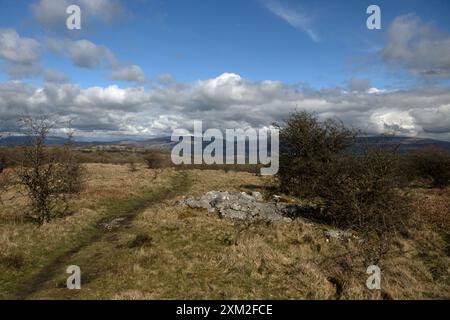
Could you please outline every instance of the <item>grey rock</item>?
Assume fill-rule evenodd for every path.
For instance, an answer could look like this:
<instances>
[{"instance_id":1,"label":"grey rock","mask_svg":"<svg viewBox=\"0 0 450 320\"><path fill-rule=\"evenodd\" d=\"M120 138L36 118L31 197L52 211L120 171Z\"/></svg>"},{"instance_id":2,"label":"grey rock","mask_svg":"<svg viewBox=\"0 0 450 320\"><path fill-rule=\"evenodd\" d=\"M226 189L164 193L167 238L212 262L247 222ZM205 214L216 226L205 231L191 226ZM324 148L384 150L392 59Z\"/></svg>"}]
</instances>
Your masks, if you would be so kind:
<instances>
[{"instance_id":1,"label":"grey rock","mask_svg":"<svg viewBox=\"0 0 450 320\"><path fill-rule=\"evenodd\" d=\"M263 197L261 193L259 192L252 192L252 197L257 201L263 201Z\"/></svg>"},{"instance_id":2,"label":"grey rock","mask_svg":"<svg viewBox=\"0 0 450 320\"><path fill-rule=\"evenodd\" d=\"M286 204L270 202L263 202L263 198L260 192L254 192L250 195L244 192L229 192L211 191L197 198L190 198L184 199L178 202L179 205L187 206L193 208L204 208L211 212L217 212L221 217L244 220L260 220L273 222L276 221L288 221L305 216L311 216L315 213L310 211L315 208L306 207L296 204Z\"/></svg>"},{"instance_id":3,"label":"grey rock","mask_svg":"<svg viewBox=\"0 0 450 320\"><path fill-rule=\"evenodd\" d=\"M113 230L114 229L119 228L122 224L123 221L125 221L125 218L116 218L109 222L100 223L100 226L109 231Z\"/></svg>"},{"instance_id":4,"label":"grey rock","mask_svg":"<svg viewBox=\"0 0 450 320\"><path fill-rule=\"evenodd\" d=\"M328 239L336 239L343 240L348 239L353 237L352 233L348 231L339 230L331 229L330 229L323 232L324 236Z\"/></svg>"}]
</instances>

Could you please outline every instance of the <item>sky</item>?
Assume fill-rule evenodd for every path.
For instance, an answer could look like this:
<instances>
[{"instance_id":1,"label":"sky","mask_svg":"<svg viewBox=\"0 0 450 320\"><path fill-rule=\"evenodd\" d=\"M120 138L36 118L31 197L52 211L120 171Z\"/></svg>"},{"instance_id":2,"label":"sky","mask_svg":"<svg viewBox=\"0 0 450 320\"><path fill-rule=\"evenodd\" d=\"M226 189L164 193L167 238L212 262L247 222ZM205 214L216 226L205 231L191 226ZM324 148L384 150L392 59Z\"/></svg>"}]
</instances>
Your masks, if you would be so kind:
<instances>
[{"instance_id":1,"label":"sky","mask_svg":"<svg viewBox=\"0 0 450 320\"><path fill-rule=\"evenodd\" d=\"M169 135L177 128L190 128L195 120L203 120L205 128L232 128L263 127L282 121L294 110L314 111L322 118L336 117L349 126L357 127L369 135L385 134L450 140L450 2L446 0L379 1L351 0L303 0L172 0L33 0L0 0L0 131L14 133L17 129L17 118L24 115L45 115L57 119L57 132L65 132L69 120L76 136L95 139L144 138L157 135ZM69 30L65 24L69 16L65 10L73 3L81 8L81 30ZM369 30L366 25L368 6L378 5L381 12L381 29Z\"/></svg>"}]
</instances>

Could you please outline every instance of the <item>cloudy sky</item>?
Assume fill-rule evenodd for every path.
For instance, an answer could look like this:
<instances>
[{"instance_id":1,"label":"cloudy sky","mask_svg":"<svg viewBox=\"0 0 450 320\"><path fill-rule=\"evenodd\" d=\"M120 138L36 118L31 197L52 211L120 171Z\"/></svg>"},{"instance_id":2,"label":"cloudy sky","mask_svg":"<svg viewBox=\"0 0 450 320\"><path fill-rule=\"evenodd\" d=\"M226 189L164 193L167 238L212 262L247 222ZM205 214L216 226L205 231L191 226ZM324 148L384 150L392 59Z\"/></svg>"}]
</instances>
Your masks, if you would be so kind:
<instances>
[{"instance_id":1,"label":"cloudy sky","mask_svg":"<svg viewBox=\"0 0 450 320\"><path fill-rule=\"evenodd\" d=\"M322 117L337 117L350 126L358 127L368 134L394 133L400 135L450 140L450 4L449 0L329 1L249 0L206 1L202 0L34 0L0 0L0 131L15 132L17 116L26 115L48 115L56 118L62 130L69 120L79 137L102 139L167 135L177 128L190 128L195 120L203 120L205 127L229 128L266 126L281 121L293 110L306 110L316 112ZM366 27L367 7L375 3L381 8L382 30L370 30ZM74 3L81 8L81 30L68 30L66 26L66 8Z\"/></svg>"}]
</instances>

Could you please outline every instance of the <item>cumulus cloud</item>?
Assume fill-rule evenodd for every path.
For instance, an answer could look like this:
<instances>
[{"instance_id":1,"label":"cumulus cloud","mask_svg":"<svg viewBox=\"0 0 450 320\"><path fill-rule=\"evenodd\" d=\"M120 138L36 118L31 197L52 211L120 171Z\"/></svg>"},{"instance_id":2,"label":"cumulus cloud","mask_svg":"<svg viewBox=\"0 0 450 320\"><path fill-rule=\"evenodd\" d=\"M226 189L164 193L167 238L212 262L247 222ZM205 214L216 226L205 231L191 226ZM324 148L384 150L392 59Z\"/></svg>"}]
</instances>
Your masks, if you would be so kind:
<instances>
[{"instance_id":1,"label":"cumulus cloud","mask_svg":"<svg viewBox=\"0 0 450 320\"><path fill-rule=\"evenodd\" d=\"M370 80L368 79L355 78L351 78L347 83L349 90L353 92L365 92L369 90L370 90Z\"/></svg>"},{"instance_id":2,"label":"cumulus cloud","mask_svg":"<svg viewBox=\"0 0 450 320\"><path fill-rule=\"evenodd\" d=\"M416 119L407 111L403 111L386 109L388 110L384 110L376 111L371 115L370 120L371 124L373 124L376 130L381 133L384 132L393 132L401 134L411 135L416 136L424 130L418 125Z\"/></svg>"},{"instance_id":3,"label":"cumulus cloud","mask_svg":"<svg viewBox=\"0 0 450 320\"><path fill-rule=\"evenodd\" d=\"M0 29L0 58L4 59L8 61L16 63L27 64L35 62L39 59L39 44L36 40L29 38L24 38L20 37L16 31L12 29Z\"/></svg>"},{"instance_id":4,"label":"cumulus cloud","mask_svg":"<svg viewBox=\"0 0 450 320\"><path fill-rule=\"evenodd\" d=\"M30 38L22 37L13 29L0 29L0 60L4 61L4 64L2 68L11 78L18 79L41 74L41 69L39 65L40 55L40 44L35 40Z\"/></svg>"},{"instance_id":5,"label":"cumulus cloud","mask_svg":"<svg viewBox=\"0 0 450 320\"><path fill-rule=\"evenodd\" d=\"M144 72L139 66L135 65L132 65L128 66L120 67L112 71L108 78L112 80L116 80L132 82L143 82L147 81L147 77Z\"/></svg>"},{"instance_id":6,"label":"cumulus cloud","mask_svg":"<svg viewBox=\"0 0 450 320\"><path fill-rule=\"evenodd\" d=\"M44 79L46 82L55 83L63 83L68 81L69 79L69 77L65 74L58 71L52 70L45 70L44 73Z\"/></svg>"},{"instance_id":7,"label":"cumulus cloud","mask_svg":"<svg viewBox=\"0 0 450 320\"><path fill-rule=\"evenodd\" d=\"M277 81L266 81L252 82L232 73L225 73L215 78L198 81L188 84L175 83L174 85L157 87L150 90L140 87L123 89L117 86L81 88L77 85L48 83L41 88L37 88L17 82L7 82L0 85L0 115L2 119L13 121L18 114L55 114L64 118L71 118L73 126L82 133L125 135L145 135L168 134L176 128L190 129L194 120L203 120L205 127L223 129L228 128L263 127L284 120L293 110L305 110L318 113L320 117L338 117L347 125L357 127L369 134L394 133L401 135L450 139L450 91L448 87L431 87L398 91L360 92L351 92L345 88L317 89L287 85Z\"/></svg>"},{"instance_id":8,"label":"cumulus cloud","mask_svg":"<svg viewBox=\"0 0 450 320\"><path fill-rule=\"evenodd\" d=\"M450 34L438 30L435 25L423 23L420 18L412 14L402 16L397 17L390 26L388 32L386 45L381 52L381 56L385 61L399 64L412 72L427 76L450 77Z\"/></svg>"},{"instance_id":9,"label":"cumulus cloud","mask_svg":"<svg viewBox=\"0 0 450 320\"><path fill-rule=\"evenodd\" d=\"M156 80L159 84L166 85L174 84L176 81L175 77L170 74L160 74L156 76Z\"/></svg>"},{"instance_id":10,"label":"cumulus cloud","mask_svg":"<svg viewBox=\"0 0 450 320\"><path fill-rule=\"evenodd\" d=\"M84 68L89 68L89 69L98 67L104 64L109 66L117 64L116 59L112 53L106 47L92 43L91 41L85 40L71 41L68 49L69 51L70 57L74 65Z\"/></svg>"},{"instance_id":11,"label":"cumulus cloud","mask_svg":"<svg viewBox=\"0 0 450 320\"><path fill-rule=\"evenodd\" d=\"M47 41L47 48L51 51L57 54L68 57L74 65L81 68L92 69L102 67L112 69L107 79L141 83L147 81L147 76L139 65L130 65L120 62L112 52L105 46L96 44L88 40L73 40L67 39L49 38Z\"/></svg>"},{"instance_id":12,"label":"cumulus cloud","mask_svg":"<svg viewBox=\"0 0 450 320\"><path fill-rule=\"evenodd\" d=\"M59 32L66 32L66 21L67 17L66 10L69 5L76 5L80 6L82 12L83 22L82 28L87 22L89 23L98 20L105 23L112 23L119 17L124 14L125 10L119 1L115 0L41 0L36 3L31 4L30 8L34 17L42 26L48 30Z\"/></svg>"},{"instance_id":13,"label":"cumulus cloud","mask_svg":"<svg viewBox=\"0 0 450 320\"><path fill-rule=\"evenodd\" d=\"M315 42L319 42L320 38L316 33L311 26L311 17L299 11L292 8L288 8L276 0L263 0L263 3L267 9L293 27L298 29L304 32Z\"/></svg>"}]
</instances>

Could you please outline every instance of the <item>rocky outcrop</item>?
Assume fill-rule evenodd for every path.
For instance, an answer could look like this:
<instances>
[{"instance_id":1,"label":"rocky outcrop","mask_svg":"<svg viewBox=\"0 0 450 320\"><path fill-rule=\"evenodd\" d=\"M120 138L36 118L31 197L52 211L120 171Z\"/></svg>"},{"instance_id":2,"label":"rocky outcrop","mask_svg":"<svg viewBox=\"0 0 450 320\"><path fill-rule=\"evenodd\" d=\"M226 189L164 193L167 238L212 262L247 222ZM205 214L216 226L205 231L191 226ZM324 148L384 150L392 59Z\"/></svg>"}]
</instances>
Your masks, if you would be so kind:
<instances>
[{"instance_id":1,"label":"rocky outcrop","mask_svg":"<svg viewBox=\"0 0 450 320\"><path fill-rule=\"evenodd\" d=\"M179 205L186 206L192 208L200 208L208 210L210 212L216 212L222 217L243 220L276 222L277 221L290 222L296 219L301 219L308 224L314 225L323 230L323 235L328 241L332 239L345 240L356 238L352 232L330 228L320 223L314 223L321 214L321 209L316 207L297 204L280 202L280 197L274 196L272 202L265 202L260 192L253 192L251 195L244 192L229 192L211 191L199 197L195 198L187 198L177 201Z\"/></svg>"},{"instance_id":2,"label":"rocky outcrop","mask_svg":"<svg viewBox=\"0 0 450 320\"><path fill-rule=\"evenodd\" d=\"M264 202L261 193L257 192L250 194L243 192L229 192L211 191L198 198L188 198L179 201L179 204L193 208L201 208L206 209L211 212L217 212L221 217L237 219L260 220L268 221L272 222L277 221L291 221L297 218L311 218L317 212L317 208L308 207L297 204L291 204L276 202Z\"/></svg>"}]
</instances>

